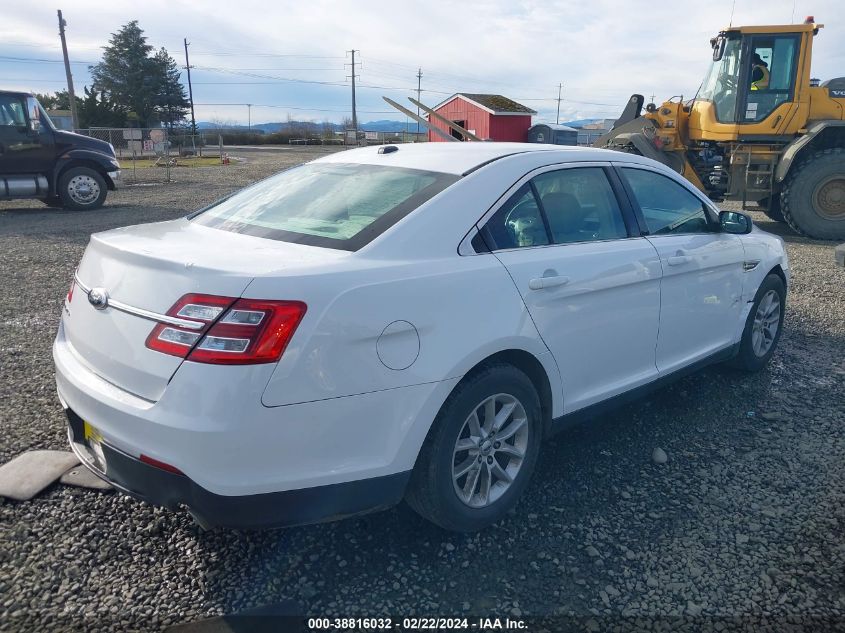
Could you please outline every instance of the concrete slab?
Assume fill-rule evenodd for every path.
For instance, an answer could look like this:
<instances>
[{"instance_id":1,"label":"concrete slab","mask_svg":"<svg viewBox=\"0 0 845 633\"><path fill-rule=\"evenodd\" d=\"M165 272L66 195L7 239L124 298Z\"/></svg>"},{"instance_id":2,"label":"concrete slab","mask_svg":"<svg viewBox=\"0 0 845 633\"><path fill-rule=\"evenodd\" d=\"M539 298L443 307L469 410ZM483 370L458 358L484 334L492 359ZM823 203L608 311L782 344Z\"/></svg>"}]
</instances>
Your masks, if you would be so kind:
<instances>
[{"instance_id":1,"label":"concrete slab","mask_svg":"<svg viewBox=\"0 0 845 633\"><path fill-rule=\"evenodd\" d=\"M27 500L32 498L58 479L70 468L79 463L78 458L71 452L51 450L37 450L24 453L0 467L0 496L16 500Z\"/></svg>"},{"instance_id":2,"label":"concrete slab","mask_svg":"<svg viewBox=\"0 0 845 633\"><path fill-rule=\"evenodd\" d=\"M60 479L60 483L67 485L105 491L114 489L111 485L80 464L67 471Z\"/></svg>"}]
</instances>

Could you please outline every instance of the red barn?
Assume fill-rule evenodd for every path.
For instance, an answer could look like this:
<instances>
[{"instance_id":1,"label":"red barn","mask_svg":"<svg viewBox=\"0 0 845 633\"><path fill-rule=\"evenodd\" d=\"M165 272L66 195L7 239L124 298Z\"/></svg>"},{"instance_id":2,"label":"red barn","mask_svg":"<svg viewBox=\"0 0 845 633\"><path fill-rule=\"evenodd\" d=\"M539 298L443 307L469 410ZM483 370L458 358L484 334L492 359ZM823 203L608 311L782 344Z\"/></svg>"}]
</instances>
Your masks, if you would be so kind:
<instances>
[{"instance_id":1,"label":"red barn","mask_svg":"<svg viewBox=\"0 0 845 633\"><path fill-rule=\"evenodd\" d=\"M527 131L531 126L531 119L537 112L502 95L458 93L445 100L433 108L437 113L481 138L496 141L527 142ZM430 123L462 141L461 135L442 123L429 117ZM429 141L443 141L444 139L430 130L428 134Z\"/></svg>"}]
</instances>

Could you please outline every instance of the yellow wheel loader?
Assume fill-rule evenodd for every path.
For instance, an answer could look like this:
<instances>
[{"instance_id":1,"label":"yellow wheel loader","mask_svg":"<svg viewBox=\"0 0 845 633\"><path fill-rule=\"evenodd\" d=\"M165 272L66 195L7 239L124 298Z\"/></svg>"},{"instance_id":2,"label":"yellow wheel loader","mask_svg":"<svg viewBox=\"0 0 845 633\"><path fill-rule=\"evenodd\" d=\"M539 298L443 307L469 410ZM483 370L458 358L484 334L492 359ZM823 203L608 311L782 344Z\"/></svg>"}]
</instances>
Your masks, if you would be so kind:
<instances>
[{"instance_id":1,"label":"yellow wheel loader","mask_svg":"<svg viewBox=\"0 0 845 633\"><path fill-rule=\"evenodd\" d=\"M596 141L595 146L642 154L672 167L716 201L736 200L760 206L772 220L785 221L797 232L818 239L845 239L845 76L821 82L811 76L811 56L813 40L823 26L810 17L801 25L730 27L712 39L712 63L695 98L687 102L676 96L660 105L647 104L643 113L643 96L634 94L612 130Z\"/></svg>"}]
</instances>

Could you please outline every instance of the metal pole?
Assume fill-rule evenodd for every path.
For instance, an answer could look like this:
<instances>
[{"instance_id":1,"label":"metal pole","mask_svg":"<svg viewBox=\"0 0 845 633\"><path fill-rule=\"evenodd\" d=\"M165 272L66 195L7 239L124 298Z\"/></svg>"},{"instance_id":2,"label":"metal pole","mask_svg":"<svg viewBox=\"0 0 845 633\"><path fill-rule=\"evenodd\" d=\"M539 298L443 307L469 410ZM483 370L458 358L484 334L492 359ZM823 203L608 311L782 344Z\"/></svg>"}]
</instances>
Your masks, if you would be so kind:
<instances>
[{"instance_id":1,"label":"metal pole","mask_svg":"<svg viewBox=\"0 0 845 633\"><path fill-rule=\"evenodd\" d=\"M351 49L351 62L352 72L351 76L352 98L352 125L355 136L355 143L357 146L357 135L358 127L357 123L356 100L356 76L355 65L356 67L355 57L356 49Z\"/></svg>"},{"instance_id":2,"label":"metal pole","mask_svg":"<svg viewBox=\"0 0 845 633\"><path fill-rule=\"evenodd\" d=\"M248 108L248 132L251 133L251 108L252 104L246 104Z\"/></svg>"},{"instance_id":3,"label":"metal pole","mask_svg":"<svg viewBox=\"0 0 845 633\"><path fill-rule=\"evenodd\" d=\"M421 82L422 72L420 67L417 74L418 83L417 92L417 101L421 101ZM420 124L418 120L417 125L417 134L420 135ZM418 106L417 111L417 115L420 116L420 109Z\"/></svg>"},{"instance_id":4,"label":"metal pole","mask_svg":"<svg viewBox=\"0 0 845 633\"><path fill-rule=\"evenodd\" d=\"M560 120L560 109L561 99L562 87L562 83L559 83L559 92L557 100L557 111L556 124L560 123L559 118Z\"/></svg>"},{"instance_id":5,"label":"metal pole","mask_svg":"<svg viewBox=\"0 0 845 633\"><path fill-rule=\"evenodd\" d=\"M57 10L60 36L61 41L65 67L72 122L72 126L74 130L79 129L79 124L75 100L75 94L66 41L65 32L66 23L62 16L62 10Z\"/></svg>"},{"instance_id":6,"label":"metal pole","mask_svg":"<svg viewBox=\"0 0 845 633\"><path fill-rule=\"evenodd\" d=\"M165 155L166 177L166 182L171 182L170 171L170 159L169 150L170 146L169 139L169 135L165 127L164 134Z\"/></svg>"},{"instance_id":7,"label":"metal pole","mask_svg":"<svg viewBox=\"0 0 845 633\"><path fill-rule=\"evenodd\" d=\"M196 135L196 127L193 96L192 93L192 86L190 70L191 66L189 62L188 49L189 44L186 38L183 39L184 43L186 62L186 66L189 91L189 97L191 113L192 131L192 135Z\"/></svg>"}]
</instances>

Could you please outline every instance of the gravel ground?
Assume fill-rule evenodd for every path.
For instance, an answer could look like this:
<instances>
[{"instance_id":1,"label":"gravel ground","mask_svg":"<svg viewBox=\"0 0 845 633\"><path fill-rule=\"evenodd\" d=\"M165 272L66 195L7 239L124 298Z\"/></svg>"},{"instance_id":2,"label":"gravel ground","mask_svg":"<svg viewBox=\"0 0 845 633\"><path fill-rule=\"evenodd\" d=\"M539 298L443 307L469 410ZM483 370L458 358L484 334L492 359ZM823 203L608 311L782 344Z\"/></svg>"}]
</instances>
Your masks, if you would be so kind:
<instances>
[{"instance_id":1,"label":"gravel ground","mask_svg":"<svg viewBox=\"0 0 845 633\"><path fill-rule=\"evenodd\" d=\"M157 630L173 624L293 598L312 616L436 615L561 616L579 619L585 630L603 630L609 625L662 630L717 625L770 623L774 630L826 630L845 625L845 428L845 271L833 266L833 244L802 239L755 213L755 222L786 237L793 270L786 329L770 368L754 376L711 368L652 396L555 437L546 447L528 494L511 517L479 535L450 535L428 524L404 507L342 522L270 532L198 531L187 516L156 509L124 496L55 486L31 502L0 505L0 627L4 630ZM245 164L173 172L176 183L120 190L99 212L73 213L22 202L0 205L0 262L7 281L0 288L0 412L3 419L0 463L28 449L66 447L65 422L54 389L50 347L69 280L91 232L123 225L174 218L283 167L315 156L320 150L307 149L249 153ZM666 465L651 461L656 446L669 455Z\"/></svg>"}]
</instances>

